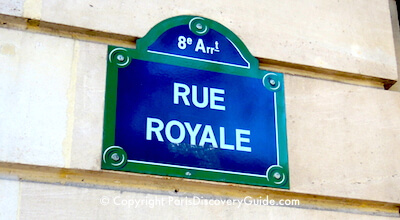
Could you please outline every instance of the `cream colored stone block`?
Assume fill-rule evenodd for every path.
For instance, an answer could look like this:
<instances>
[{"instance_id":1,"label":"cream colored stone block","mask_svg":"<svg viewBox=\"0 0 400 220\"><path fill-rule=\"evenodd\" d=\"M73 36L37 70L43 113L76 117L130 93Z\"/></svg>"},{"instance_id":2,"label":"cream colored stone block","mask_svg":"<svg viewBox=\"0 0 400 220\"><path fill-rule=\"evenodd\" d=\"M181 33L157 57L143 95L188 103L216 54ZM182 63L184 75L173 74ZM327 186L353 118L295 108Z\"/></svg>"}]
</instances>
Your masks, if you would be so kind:
<instances>
[{"instance_id":1,"label":"cream colored stone block","mask_svg":"<svg viewBox=\"0 0 400 220\"><path fill-rule=\"evenodd\" d=\"M262 218L269 219L390 219L386 217L348 213L298 208L296 207L254 205L250 203L251 199L247 200L240 205L239 202L231 203L231 205L223 204L223 201L234 200L234 198L205 198L201 195L188 195L166 194L162 192L149 192L119 189L110 189L90 188L75 186L68 186L38 183L28 182L21 182L21 191L20 219L40 219L44 216L48 219L161 219L258 219Z\"/></svg>"},{"instance_id":2,"label":"cream colored stone block","mask_svg":"<svg viewBox=\"0 0 400 220\"><path fill-rule=\"evenodd\" d=\"M70 76L74 41L69 39L0 28L0 122L0 161L50 166L63 167L65 163L63 155L63 143L66 138L68 115L67 109L68 105L68 91L70 84Z\"/></svg>"},{"instance_id":3,"label":"cream colored stone block","mask_svg":"<svg viewBox=\"0 0 400 220\"><path fill-rule=\"evenodd\" d=\"M391 91L395 91L400 92L400 82L398 82L394 84L390 89Z\"/></svg>"},{"instance_id":4,"label":"cream colored stone block","mask_svg":"<svg viewBox=\"0 0 400 220\"><path fill-rule=\"evenodd\" d=\"M394 192L400 192L400 105L400 97L399 93L326 81L285 75L288 138L291 181L291 191L333 196L392 202L400 203L400 195Z\"/></svg>"},{"instance_id":5,"label":"cream colored stone block","mask_svg":"<svg viewBox=\"0 0 400 220\"><path fill-rule=\"evenodd\" d=\"M0 177L0 219L18 219L19 201L19 183L18 179L10 179L6 177Z\"/></svg>"},{"instance_id":6,"label":"cream colored stone block","mask_svg":"<svg viewBox=\"0 0 400 220\"><path fill-rule=\"evenodd\" d=\"M397 73L389 5L388 1L376 0L366 1L362 0L346 1L329 0L277 1L268 0L262 1L251 0L247 1L210 1L206 3L192 0L164 1L153 0L145 1L104 1L100 0L82 1L78 4L73 0L44 1L42 9L42 19L46 21L81 27L103 31L142 37L155 25L159 22L170 17L189 14L203 16L214 20L226 26L239 36L255 56L265 58L347 72L388 79L397 79ZM64 13L59 13L61 9Z\"/></svg>"},{"instance_id":7,"label":"cream colored stone block","mask_svg":"<svg viewBox=\"0 0 400 220\"><path fill-rule=\"evenodd\" d=\"M398 67L397 72L400 77L400 67L399 69L400 61L400 32L398 16L397 8L397 4L400 4L400 3L398 3L394 0L389 0L389 1L391 16L392 25L394 42L396 56L396 60ZM391 90L400 92L400 82L396 82L390 89Z\"/></svg>"},{"instance_id":8,"label":"cream colored stone block","mask_svg":"<svg viewBox=\"0 0 400 220\"><path fill-rule=\"evenodd\" d=\"M79 52L77 68L76 89L74 129L73 130L73 139L71 153L71 167L75 168L95 170L100 170L102 147L102 140L104 108L105 86L107 51L107 45L102 44L90 43L81 41L78 48Z\"/></svg>"},{"instance_id":9,"label":"cream colored stone block","mask_svg":"<svg viewBox=\"0 0 400 220\"><path fill-rule=\"evenodd\" d=\"M23 12L23 8L24 0L0 0L0 14L3 14L17 16L22 16Z\"/></svg>"},{"instance_id":10,"label":"cream colored stone block","mask_svg":"<svg viewBox=\"0 0 400 220\"><path fill-rule=\"evenodd\" d=\"M25 0L24 5L24 11L23 16L27 18L36 19L40 19L41 17L42 0Z\"/></svg>"}]
</instances>

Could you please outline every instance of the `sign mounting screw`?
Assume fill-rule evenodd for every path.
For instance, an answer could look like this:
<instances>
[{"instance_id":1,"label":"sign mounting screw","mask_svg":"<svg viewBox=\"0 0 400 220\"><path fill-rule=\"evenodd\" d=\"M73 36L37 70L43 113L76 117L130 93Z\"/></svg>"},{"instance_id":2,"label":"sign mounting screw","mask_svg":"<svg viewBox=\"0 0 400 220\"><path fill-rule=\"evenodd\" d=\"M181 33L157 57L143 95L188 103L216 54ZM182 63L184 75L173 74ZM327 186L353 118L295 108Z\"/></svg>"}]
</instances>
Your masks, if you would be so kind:
<instances>
[{"instance_id":1,"label":"sign mounting screw","mask_svg":"<svg viewBox=\"0 0 400 220\"><path fill-rule=\"evenodd\" d=\"M118 55L117 58L117 60L121 62L125 60L124 56L122 55Z\"/></svg>"},{"instance_id":2,"label":"sign mounting screw","mask_svg":"<svg viewBox=\"0 0 400 220\"><path fill-rule=\"evenodd\" d=\"M281 174L277 172L275 172L273 176L275 179L280 179L281 178Z\"/></svg>"},{"instance_id":3,"label":"sign mounting screw","mask_svg":"<svg viewBox=\"0 0 400 220\"><path fill-rule=\"evenodd\" d=\"M200 30L203 28L203 27L201 23L197 23L196 26L197 29Z\"/></svg>"},{"instance_id":4,"label":"sign mounting screw","mask_svg":"<svg viewBox=\"0 0 400 220\"><path fill-rule=\"evenodd\" d=\"M117 153L113 153L111 156L111 159L115 161L118 161L120 158Z\"/></svg>"},{"instance_id":5,"label":"sign mounting screw","mask_svg":"<svg viewBox=\"0 0 400 220\"><path fill-rule=\"evenodd\" d=\"M270 79L269 82L271 86L275 86L276 85L276 81L274 79Z\"/></svg>"}]
</instances>

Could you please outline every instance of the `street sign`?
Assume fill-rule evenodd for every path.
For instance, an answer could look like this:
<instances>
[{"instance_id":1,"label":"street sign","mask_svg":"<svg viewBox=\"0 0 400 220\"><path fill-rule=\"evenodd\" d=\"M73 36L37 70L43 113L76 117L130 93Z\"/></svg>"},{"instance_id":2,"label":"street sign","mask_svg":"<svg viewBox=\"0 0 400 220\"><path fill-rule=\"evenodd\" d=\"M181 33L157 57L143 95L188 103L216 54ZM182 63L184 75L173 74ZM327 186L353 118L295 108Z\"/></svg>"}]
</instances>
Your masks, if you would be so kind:
<instances>
[{"instance_id":1,"label":"street sign","mask_svg":"<svg viewBox=\"0 0 400 220\"><path fill-rule=\"evenodd\" d=\"M192 16L177 16L158 23L144 38L138 40L136 49L109 46L108 52L102 164L102 169L106 169L180 177L284 188L289 189L289 180L283 74L258 69L258 60L253 57L240 39L227 28L216 22L205 18Z\"/></svg>"}]
</instances>

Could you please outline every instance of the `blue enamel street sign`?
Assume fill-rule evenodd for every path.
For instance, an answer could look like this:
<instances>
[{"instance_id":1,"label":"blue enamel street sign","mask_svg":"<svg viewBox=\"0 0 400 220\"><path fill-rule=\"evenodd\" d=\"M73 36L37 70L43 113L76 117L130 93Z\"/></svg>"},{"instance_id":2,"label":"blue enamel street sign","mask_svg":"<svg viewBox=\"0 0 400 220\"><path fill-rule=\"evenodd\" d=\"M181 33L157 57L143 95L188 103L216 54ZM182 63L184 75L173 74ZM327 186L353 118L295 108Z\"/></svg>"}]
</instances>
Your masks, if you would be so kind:
<instances>
[{"instance_id":1,"label":"blue enamel street sign","mask_svg":"<svg viewBox=\"0 0 400 220\"><path fill-rule=\"evenodd\" d=\"M253 57L239 38L221 24L205 18L190 16L180 16L165 20L157 25L143 38L138 40L136 49L109 46L107 76L102 165L102 169L107 169L181 177L284 188L289 188L289 177L286 132L283 74L260 70L257 59Z\"/></svg>"}]
</instances>

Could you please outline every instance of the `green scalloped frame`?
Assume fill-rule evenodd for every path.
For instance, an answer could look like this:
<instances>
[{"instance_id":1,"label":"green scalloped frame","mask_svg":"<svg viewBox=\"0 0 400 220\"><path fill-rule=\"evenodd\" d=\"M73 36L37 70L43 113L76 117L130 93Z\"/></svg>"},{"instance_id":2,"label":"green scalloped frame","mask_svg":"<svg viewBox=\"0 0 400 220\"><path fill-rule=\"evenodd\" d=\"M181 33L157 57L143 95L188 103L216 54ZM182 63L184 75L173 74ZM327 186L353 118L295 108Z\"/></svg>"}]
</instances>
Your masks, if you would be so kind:
<instances>
[{"instance_id":1,"label":"green scalloped frame","mask_svg":"<svg viewBox=\"0 0 400 220\"><path fill-rule=\"evenodd\" d=\"M113 46L108 47L105 103L103 137L103 144L101 168L104 169L133 172L179 177L194 179L228 182L252 185L266 186L285 189L289 189L289 171L287 141L284 85L284 78L282 73L272 72L259 69L259 62L250 52L241 40L230 30L217 22L209 19L196 16L190 16L184 15L170 18L163 21L154 26L143 38L138 40L136 49L125 48ZM243 175L232 172L228 172L203 169L198 169L194 167L164 166L155 164L130 162L123 148L119 146L115 146L115 132L117 89L118 85L118 69L123 68L129 65L132 59L137 59L154 62L169 64L191 68L255 78L259 78L263 83L266 89L274 92L275 98L276 116L278 128L277 130L278 154L278 163L268 168L266 175L262 177L258 176ZM171 28L182 25L197 25L189 23L198 18L201 20L202 28L206 27L215 30L223 35L233 42L242 55L250 64L250 68L246 69L220 64L209 63L177 57L151 53L147 51L148 47L157 40L160 35ZM201 36L202 33L196 33Z\"/></svg>"}]
</instances>

